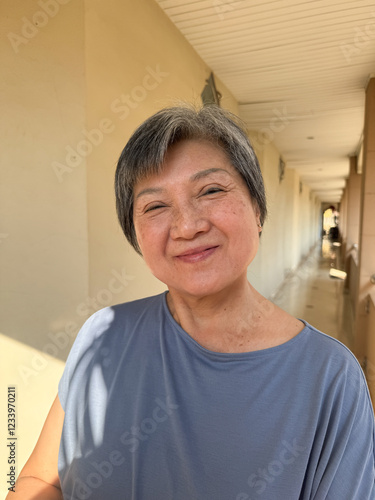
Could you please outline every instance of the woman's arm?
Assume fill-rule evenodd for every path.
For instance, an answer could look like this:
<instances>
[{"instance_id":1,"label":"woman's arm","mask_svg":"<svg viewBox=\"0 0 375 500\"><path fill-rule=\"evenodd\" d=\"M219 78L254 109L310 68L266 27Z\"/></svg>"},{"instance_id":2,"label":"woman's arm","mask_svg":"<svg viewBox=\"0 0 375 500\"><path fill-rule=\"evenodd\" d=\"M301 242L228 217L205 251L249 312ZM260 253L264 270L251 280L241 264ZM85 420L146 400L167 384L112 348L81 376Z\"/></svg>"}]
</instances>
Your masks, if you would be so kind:
<instances>
[{"instance_id":1,"label":"woman's arm","mask_svg":"<svg viewBox=\"0 0 375 500\"><path fill-rule=\"evenodd\" d=\"M14 488L15 492L9 491L6 500L63 500L58 474L58 454L64 418L64 412L61 406L58 396L56 396L46 420L37 443L29 459L20 473L17 480Z\"/></svg>"},{"instance_id":2,"label":"woman's arm","mask_svg":"<svg viewBox=\"0 0 375 500\"><path fill-rule=\"evenodd\" d=\"M20 476L16 483L15 490L15 494L11 491L7 494L6 500L16 500L20 499L27 500L63 500L62 493L60 489L46 483L42 480L35 478L27 476Z\"/></svg>"}]
</instances>

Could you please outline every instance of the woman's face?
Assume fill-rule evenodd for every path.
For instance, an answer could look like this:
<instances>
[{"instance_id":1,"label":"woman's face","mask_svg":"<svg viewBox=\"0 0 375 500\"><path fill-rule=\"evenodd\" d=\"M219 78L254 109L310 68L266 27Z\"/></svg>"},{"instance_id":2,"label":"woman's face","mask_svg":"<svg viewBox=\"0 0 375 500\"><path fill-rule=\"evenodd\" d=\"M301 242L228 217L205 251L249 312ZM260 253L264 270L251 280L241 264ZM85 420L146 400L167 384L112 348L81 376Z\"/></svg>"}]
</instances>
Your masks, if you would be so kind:
<instances>
[{"instance_id":1,"label":"woman's face","mask_svg":"<svg viewBox=\"0 0 375 500\"><path fill-rule=\"evenodd\" d=\"M134 192L134 222L137 238L145 261L155 276L167 285L169 289L184 295L201 297L218 293L247 281L247 267L256 255L259 242L259 212L252 201L244 180L230 163L225 154L220 148L206 141L188 140L177 143L169 149L162 171L141 180L136 184Z\"/></svg>"}]
</instances>

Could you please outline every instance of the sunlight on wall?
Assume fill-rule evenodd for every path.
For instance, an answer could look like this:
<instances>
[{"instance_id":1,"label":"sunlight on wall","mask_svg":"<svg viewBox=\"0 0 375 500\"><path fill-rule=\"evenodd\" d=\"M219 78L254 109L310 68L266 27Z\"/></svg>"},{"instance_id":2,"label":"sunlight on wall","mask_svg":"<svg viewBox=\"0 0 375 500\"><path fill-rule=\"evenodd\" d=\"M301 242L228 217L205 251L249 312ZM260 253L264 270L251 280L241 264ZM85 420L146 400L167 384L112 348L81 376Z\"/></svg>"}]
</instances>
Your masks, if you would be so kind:
<instances>
[{"instance_id":1,"label":"sunlight on wall","mask_svg":"<svg viewBox=\"0 0 375 500\"><path fill-rule=\"evenodd\" d=\"M35 445L43 424L57 392L58 383L64 369L64 362L39 351L0 333L0 392L1 402L0 423L3 439L6 439L4 430L8 429L6 409L8 387L15 387L16 399L15 403L16 417L16 429L15 433L16 441L16 472L19 473L29 456ZM8 459L9 455L9 450L3 440L0 450L0 471L9 471ZM3 479L0 483L0 497L5 498L7 492L5 483Z\"/></svg>"}]
</instances>

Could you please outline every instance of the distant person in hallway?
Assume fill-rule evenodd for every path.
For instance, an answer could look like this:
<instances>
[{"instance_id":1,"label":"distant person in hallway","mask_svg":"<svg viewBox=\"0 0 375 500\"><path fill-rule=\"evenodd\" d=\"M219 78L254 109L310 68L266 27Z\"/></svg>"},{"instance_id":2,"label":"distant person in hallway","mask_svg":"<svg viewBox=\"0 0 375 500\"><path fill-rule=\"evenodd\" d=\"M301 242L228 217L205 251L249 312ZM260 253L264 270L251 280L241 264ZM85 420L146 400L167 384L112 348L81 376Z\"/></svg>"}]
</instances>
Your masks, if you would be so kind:
<instances>
[{"instance_id":1,"label":"distant person in hallway","mask_svg":"<svg viewBox=\"0 0 375 500\"><path fill-rule=\"evenodd\" d=\"M359 364L347 348L334 339L284 312L258 293L248 280L247 268L256 255L267 212L263 181L258 161L239 120L214 105L197 110L187 107L173 107L154 114L135 131L119 158L115 183L118 217L125 236L155 276L167 286L166 293L102 309L89 318L81 330L70 353L57 396L34 451L16 483L16 493L9 494L7 499L128 500L375 500L374 473L374 415L366 383Z\"/></svg>"}]
</instances>

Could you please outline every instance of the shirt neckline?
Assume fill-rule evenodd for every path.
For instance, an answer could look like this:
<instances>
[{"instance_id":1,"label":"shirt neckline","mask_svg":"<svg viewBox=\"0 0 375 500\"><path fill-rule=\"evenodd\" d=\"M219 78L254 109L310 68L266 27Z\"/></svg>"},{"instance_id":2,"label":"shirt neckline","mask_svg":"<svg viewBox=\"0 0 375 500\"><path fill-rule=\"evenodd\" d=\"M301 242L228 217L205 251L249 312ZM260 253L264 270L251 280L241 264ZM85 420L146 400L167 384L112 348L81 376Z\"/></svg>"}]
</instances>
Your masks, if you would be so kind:
<instances>
[{"instance_id":1,"label":"shirt neckline","mask_svg":"<svg viewBox=\"0 0 375 500\"><path fill-rule=\"evenodd\" d=\"M173 317L169 309L166 298L168 291L163 292L163 308L166 316L174 329L177 330L178 334L194 348L206 356L224 361L246 359L274 354L290 348L295 344L301 342L305 337L311 328L311 327L305 320L301 319L300 320L305 326L296 336L281 344L268 348L252 351L248 351L237 353L226 353L213 351L204 347L200 344L187 332L179 325Z\"/></svg>"}]
</instances>

